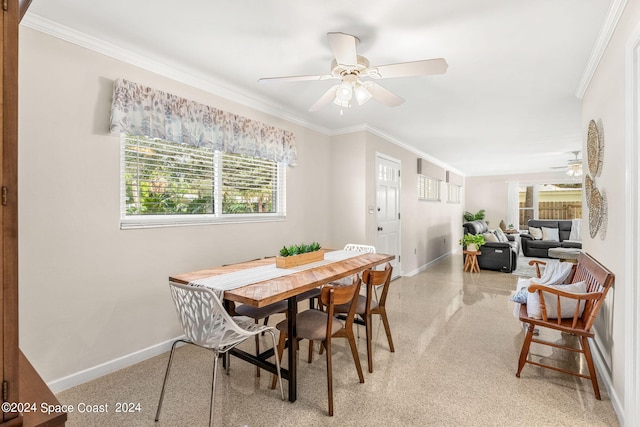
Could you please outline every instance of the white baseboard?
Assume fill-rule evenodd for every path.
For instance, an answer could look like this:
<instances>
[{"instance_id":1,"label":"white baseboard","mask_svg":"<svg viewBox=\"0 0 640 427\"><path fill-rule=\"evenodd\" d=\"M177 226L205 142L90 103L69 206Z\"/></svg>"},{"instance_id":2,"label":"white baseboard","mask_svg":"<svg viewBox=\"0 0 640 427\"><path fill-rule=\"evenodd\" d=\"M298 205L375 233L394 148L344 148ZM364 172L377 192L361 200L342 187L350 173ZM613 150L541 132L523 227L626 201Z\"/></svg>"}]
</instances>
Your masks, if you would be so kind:
<instances>
[{"instance_id":1,"label":"white baseboard","mask_svg":"<svg viewBox=\"0 0 640 427\"><path fill-rule=\"evenodd\" d=\"M47 384L53 393L57 393L86 382L135 364L168 351L170 350L172 345L176 340L184 338L184 335L152 346L87 369L78 372L56 380L51 381Z\"/></svg>"},{"instance_id":2,"label":"white baseboard","mask_svg":"<svg viewBox=\"0 0 640 427\"><path fill-rule=\"evenodd\" d=\"M452 251L450 251L446 253L424 265L406 274L407 277L411 277L425 270L432 265L440 260L449 256L452 255Z\"/></svg>"},{"instance_id":3,"label":"white baseboard","mask_svg":"<svg viewBox=\"0 0 640 427\"><path fill-rule=\"evenodd\" d=\"M591 347L592 351L591 351L593 360L600 377L606 389L621 426L624 426L624 402L621 402L619 397L616 392L614 387L605 362L595 340L590 341L595 345Z\"/></svg>"}]
</instances>

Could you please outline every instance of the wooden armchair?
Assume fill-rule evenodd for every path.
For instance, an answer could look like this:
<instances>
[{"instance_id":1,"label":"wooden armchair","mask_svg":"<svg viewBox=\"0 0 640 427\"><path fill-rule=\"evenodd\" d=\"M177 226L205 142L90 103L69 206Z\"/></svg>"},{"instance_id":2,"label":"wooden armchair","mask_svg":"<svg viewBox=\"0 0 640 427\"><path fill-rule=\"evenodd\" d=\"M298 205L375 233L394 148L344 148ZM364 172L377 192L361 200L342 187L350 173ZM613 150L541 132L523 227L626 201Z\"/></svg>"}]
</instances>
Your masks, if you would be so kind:
<instances>
[{"instance_id":1,"label":"wooden armchair","mask_svg":"<svg viewBox=\"0 0 640 427\"><path fill-rule=\"evenodd\" d=\"M516 376L518 377L526 363L591 380L596 399L601 399L588 339L595 337L591 329L608 291L614 282L614 274L589 255L582 253L579 257L571 283L586 282L586 293L571 293L552 287L536 284L529 285L529 292L539 292L542 319L536 319L528 316L526 304L521 304L519 319L528 325L526 336L520 354ZM587 363L589 375L563 369L534 361L528 358L531 343L536 343L583 354ZM534 331L535 327L543 327L557 330L580 337L581 348L575 348L534 338ZM576 306L572 316L564 318L558 314L557 319L548 318L544 295L546 292L548 300L554 301L557 309L556 313L562 313L562 305L571 302ZM539 264L545 262L531 261L536 263L536 268L539 276Z\"/></svg>"},{"instance_id":2,"label":"wooden armchair","mask_svg":"<svg viewBox=\"0 0 640 427\"><path fill-rule=\"evenodd\" d=\"M534 260L530 260L528 264L531 266L535 266L536 272L536 277L539 278L541 277L541 271L540 267L545 265L548 264L544 261L533 259Z\"/></svg>"}]
</instances>

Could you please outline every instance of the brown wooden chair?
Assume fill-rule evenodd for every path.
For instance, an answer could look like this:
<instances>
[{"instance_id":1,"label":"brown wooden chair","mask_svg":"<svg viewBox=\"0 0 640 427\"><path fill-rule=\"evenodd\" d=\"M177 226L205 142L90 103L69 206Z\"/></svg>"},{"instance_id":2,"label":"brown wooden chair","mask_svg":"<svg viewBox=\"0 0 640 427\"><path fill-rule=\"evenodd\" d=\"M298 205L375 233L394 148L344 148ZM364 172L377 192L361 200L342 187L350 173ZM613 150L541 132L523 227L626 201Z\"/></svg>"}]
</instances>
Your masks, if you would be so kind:
<instances>
[{"instance_id":1,"label":"brown wooden chair","mask_svg":"<svg viewBox=\"0 0 640 427\"><path fill-rule=\"evenodd\" d=\"M391 352L395 352L385 305L393 269L390 263L386 263L384 270L365 270L362 275L362 279L363 283L366 287L365 295L358 295L357 301L356 312L360 319L356 318L353 322L365 325L366 333L368 367L369 373L373 372L372 343L372 315L380 315L384 326L389 346ZM334 308L336 313L346 313L349 308L347 305L338 305ZM373 298L376 289L382 287L381 292L377 301Z\"/></svg>"},{"instance_id":2,"label":"brown wooden chair","mask_svg":"<svg viewBox=\"0 0 640 427\"><path fill-rule=\"evenodd\" d=\"M353 332L353 322L355 315L357 297L361 282L360 278L356 277L351 285L343 286L326 285L321 288L320 301L326 309L325 311L310 309L299 313L296 318L297 340L306 339L313 341L320 341L326 351L329 416L333 416L334 412L333 395L332 361L332 339L340 337L347 338L356 367L360 383L365 382L359 359L355 338ZM275 326L280 332L278 347L279 358L283 354L287 337L287 321L282 321ZM336 304L346 304L350 306L345 323L333 316ZM274 376L271 388L275 388L277 377ZM297 361L288 360L289 365ZM288 346L298 344L289 342Z\"/></svg>"},{"instance_id":3,"label":"brown wooden chair","mask_svg":"<svg viewBox=\"0 0 640 427\"><path fill-rule=\"evenodd\" d=\"M533 259L534 260L530 260L528 264L531 266L535 266L536 272L536 277L539 278L541 277L541 266L545 266L547 264L546 262L541 260Z\"/></svg>"},{"instance_id":4,"label":"brown wooden chair","mask_svg":"<svg viewBox=\"0 0 640 427\"><path fill-rule=\"evenodd\" d=\"M589 255L582 253L579 257L571 283L586 282L586 293L572 293L537 284L529 285L529 292L539 292L542 319L535 319L528 316L526 304L521 304L519 320L528 324L527 332L521 349L516 376L519 377L524 365L528 363L537 366L584 378L590 379L597 399L601 399L594 365L588 339L594 337L592 327L606 296L614 281L614 274ZM589 375L584 374L541 363L528 359L531 342L583 354L587 363ZM537 327L549 328L580 337L580 348L575 348L534 338L534 330ZM558 313L562 313L562 302L561 297L575 300L576 308L572 317L552 319L547 316L544 293L552 294ZM584 300L584 310L580 314L579 309Z\"/></svg>"}]
</instances>

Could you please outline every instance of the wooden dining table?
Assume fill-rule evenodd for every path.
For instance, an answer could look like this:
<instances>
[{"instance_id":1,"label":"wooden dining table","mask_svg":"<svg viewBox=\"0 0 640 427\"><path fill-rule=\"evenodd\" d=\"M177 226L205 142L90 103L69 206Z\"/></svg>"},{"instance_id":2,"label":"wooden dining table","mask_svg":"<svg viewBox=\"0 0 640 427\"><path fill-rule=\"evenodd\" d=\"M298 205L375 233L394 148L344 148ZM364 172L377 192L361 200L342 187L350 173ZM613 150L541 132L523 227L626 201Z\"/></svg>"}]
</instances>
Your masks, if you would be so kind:
<instances>
[{"instance_id":1,"label":"wooden dining table","mask_svg":"<svg viewBox=\"0 0 640 427\"><path fill-rule=\"evenodd\" d=\"M253 283L229 290L224 291L224 300L260 307L279 301L287 300L288 337L290 337L290 343L294 343L296 339L297 296L304 292L320 286L361 272L393 260L396 256L392 255L369 253L363 253L349 258L298 271L284 276L261 281L257 280ZM269 265L275 263L275 258L267 258L187 273L169 276L169 280L176 283L187 284L203 279ZM281 367L282 377L288 381L288 389L289 401L294 402L297 398L297 364L293 362L296 358L296 345L287 344L289 365L287 369ZM276 365L266 360L274 354L274 349L270 349L258 355L253 355L236 348L230 352L235 356L254 364L265 370L276 373Z\"/></svg>"}]
</instances>

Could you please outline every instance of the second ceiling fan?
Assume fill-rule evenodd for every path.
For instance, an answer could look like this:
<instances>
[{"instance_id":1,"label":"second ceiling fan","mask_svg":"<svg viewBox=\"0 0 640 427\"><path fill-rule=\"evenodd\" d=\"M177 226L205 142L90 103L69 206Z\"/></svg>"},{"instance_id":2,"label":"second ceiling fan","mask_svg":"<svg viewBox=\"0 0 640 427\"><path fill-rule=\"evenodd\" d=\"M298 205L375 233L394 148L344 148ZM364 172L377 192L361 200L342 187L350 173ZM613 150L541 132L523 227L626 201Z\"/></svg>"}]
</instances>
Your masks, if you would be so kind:
<instances>
[{"instance_id":1,"label":"second ceiling fan","mask_svg":"<svg viewBox=\"0 0 640 427\"><path fill-rule=\"evenodd\" d=\"M261 83L300 81L310 81L334 79L340 80L340 83L331 87L310 107L309 111L316 111L331 102L342 107L350 107L354 96L360 106L372 98L390 107L395 107L403 103L404 99L388 90L374 81L379 79L441 74L446 72L448 65L444 58L440 58L375 66L370 66L368 59L357 54L356 47L360 40L353 35L337 32L326 33L335 59L331 62L331 74L295 76L263 78L257 80Z\"/></svg>"}]
</instances>

